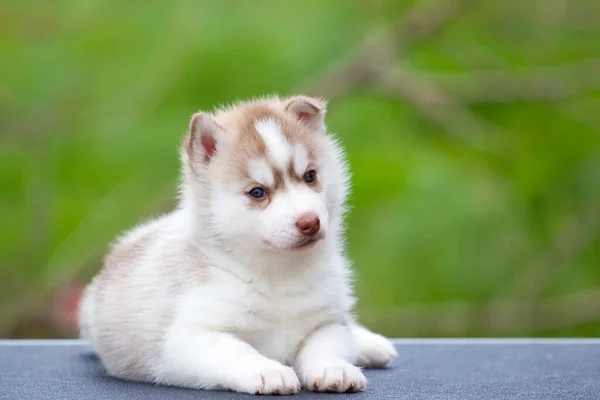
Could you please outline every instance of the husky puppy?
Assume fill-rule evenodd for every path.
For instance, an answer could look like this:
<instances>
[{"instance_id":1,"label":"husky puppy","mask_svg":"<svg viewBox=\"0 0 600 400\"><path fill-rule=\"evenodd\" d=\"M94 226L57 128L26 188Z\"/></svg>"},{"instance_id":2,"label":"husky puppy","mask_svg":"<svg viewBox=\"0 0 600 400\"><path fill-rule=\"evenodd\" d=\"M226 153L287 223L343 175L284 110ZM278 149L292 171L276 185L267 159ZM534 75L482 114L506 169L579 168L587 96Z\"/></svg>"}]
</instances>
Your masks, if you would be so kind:
<instances>
[{"instance_id":1,"label":"husky puppy","mask_svg":"<svg viewBox=\"0 0 600 400\"><path fill-rule=\"evenodd\" d=\"M342 392L363 390L367 382L360 368L384 367L397 356L389 340L356 324L352 315L353 299L350 265L344 254L343 216L350 178L340 145L326 129L324 120L326 105L324 100L301 96L287 98L263 98L237 104L211 113L201 112L193 115L181 149L182 173L180 202L174 211L133 228L112 246L101 270L84 291L79 318L82 337L89 341L110 375L125 379L193 388L230 390L254 394L294 394L301 389Z\"/></svg>"}]
</instances>

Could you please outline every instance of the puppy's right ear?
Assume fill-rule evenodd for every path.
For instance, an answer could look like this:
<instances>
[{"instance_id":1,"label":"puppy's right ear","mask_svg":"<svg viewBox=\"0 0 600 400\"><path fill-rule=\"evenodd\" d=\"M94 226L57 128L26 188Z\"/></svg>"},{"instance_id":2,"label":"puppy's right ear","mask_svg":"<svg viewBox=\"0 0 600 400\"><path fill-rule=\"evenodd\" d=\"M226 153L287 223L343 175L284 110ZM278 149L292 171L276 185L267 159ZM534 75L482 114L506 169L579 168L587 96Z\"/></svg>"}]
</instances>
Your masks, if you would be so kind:
<instances>
[{"instance_id":1,"label":"puppy's right ear","mask_svg":"<svg viewBox=\"0 0 600 400\"><path fill-rule=\"evenodd\" d=\"M284 109L293 114L295 118L303 122L313 129L324 129L325 127L324 119L326 111L327 103L324 99L319 99L301 95L290 97L284 104Z\"/></svg>"},{"instance_id":2,"label":"puppy's right ear","mask_svg":"<svg viewBox=\"0 0 600 400\"><path fill-rule=\"evenodd\" d=\"M210 161L217 151L219 138L224 132L223 130L210 115L202 112L198 112L192 116L189 127L189 131L184 141L185 150L190 160L194 163L201 163L208 165Z\"/></svg>"}]
</instances>

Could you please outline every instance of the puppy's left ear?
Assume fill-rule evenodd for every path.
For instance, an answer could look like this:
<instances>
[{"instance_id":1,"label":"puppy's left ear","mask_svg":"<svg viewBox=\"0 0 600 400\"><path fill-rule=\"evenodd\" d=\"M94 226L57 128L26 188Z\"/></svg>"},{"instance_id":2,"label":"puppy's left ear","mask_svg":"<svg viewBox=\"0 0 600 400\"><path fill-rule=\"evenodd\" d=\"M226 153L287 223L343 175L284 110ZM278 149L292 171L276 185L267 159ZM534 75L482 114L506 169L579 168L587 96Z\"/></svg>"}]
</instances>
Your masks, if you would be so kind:
<instances>
[{"instance_id":1,"label":"puppy's left ear","mask_svg":"<svg viewBox=\"0 0 600 400\"><path fill-rule=\"evenodd\" d=\"M324 119L325 117L327 104L326 100L314 98L306 96L293 96L286 101L284 105L285 110L293 114L295 118L301 121L313 129L320 130L325 128L325 123Z\"/></svg>"}]
</instances>

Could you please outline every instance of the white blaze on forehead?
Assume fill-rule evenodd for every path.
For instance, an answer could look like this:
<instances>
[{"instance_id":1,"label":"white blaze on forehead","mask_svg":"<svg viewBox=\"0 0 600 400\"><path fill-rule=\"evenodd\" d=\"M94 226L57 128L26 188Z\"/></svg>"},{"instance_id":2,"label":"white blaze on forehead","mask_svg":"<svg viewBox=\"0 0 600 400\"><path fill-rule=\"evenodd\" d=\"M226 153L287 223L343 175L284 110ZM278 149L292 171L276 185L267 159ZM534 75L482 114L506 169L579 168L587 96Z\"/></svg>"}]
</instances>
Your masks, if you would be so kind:
<instances>
[{"instance_id":1,"label":"white blaze on forehead","mask_svg":"<svg viewBox=\"0 0 600 400\"><path fill-rule=\"evenodd\" d=\"M274 183L274 178L272 170L268 163L263 159L252 160L249 164L249 175L253 180L266 186L272 186Z\"/></svg>"},{"instance_id":2,"label":"white blaze on forehead","mask_svg":"<svg viewBox=\"0 0 600 400\"><path fill-rule=\"evenodd\" d=\"M268 150L269 157L278 168L285 170L288 161L290 157L290 145L283 134L279 125L271 118L257 120L255 123L255 127L257 131L263 139Z\"/></svg>"},{"instance_id":3,"label":"white blaze on forehead","mask_svg":"<svg viewBox=\"0 0 600 400\"><path fill-rule=\"evenodd\" d=\"M298 176L303 176L308 166L308 155L307 151L305 147L299 144L294 147L294 170Z\"/></svg>"}]
</instances>

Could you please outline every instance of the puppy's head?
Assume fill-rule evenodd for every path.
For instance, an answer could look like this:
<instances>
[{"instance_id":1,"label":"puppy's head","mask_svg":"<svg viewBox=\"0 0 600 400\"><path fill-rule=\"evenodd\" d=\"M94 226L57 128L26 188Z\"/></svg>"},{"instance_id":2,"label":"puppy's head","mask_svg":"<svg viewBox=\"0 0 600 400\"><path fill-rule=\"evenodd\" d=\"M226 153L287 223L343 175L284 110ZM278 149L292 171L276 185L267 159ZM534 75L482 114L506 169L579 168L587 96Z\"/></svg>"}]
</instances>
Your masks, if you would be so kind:
<instances>
[{"instance_id":1,"label":"puppy's head","mask_svg":"<svg viewBox=\"0 0 600 400\"><path fill-rule=\"evenodd\" d=\"M252 251L275 251L279 252L306 251L316 246L339 228L346 188L347 174L341 150L327 132L324 121L326 102L301 95L282 100L271 98L242 103L214 113L197 113L192 117L189 132L184 141L184 196L188 198L185 206L195 208L207 235L233 250Z\"/></svg>"}]
</instances>

